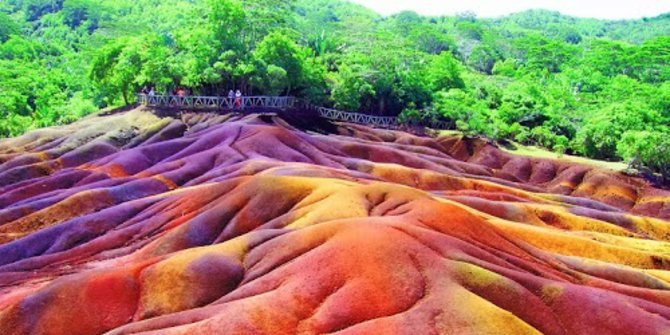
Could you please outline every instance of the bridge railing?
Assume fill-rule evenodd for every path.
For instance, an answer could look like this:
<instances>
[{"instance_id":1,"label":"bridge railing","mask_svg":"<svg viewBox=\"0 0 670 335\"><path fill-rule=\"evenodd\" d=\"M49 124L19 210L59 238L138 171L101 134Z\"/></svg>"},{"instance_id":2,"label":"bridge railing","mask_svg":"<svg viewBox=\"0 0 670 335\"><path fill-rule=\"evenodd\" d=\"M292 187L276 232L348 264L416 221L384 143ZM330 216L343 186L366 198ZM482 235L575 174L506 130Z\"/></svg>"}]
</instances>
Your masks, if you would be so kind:
<instances>
[{"instance_id":1,"label":"bridge railing","mask_svg":"<svg viewBox=\"0 0 670 335\"><path fill-rule=\"evenodd\" d=\"M158 107L175 107L180 108L184 107L197 108L230 109L240 109L252 107L260 107L277 108L281 109L294 107L295 98L290 96L244 96L239 98L239 104L237 98L233 98L214 96L187 96L165 95L158 95L138 94L138 100L139 104L147 106Z\"/></svg>"},{"instance_id":2,"label":"bridge railing","mask_svg":"<svg viewBox=\"0 0 670 335\"><path fill-rule=\"evenodd\" d=\"M241 97L238 104L237 98L231 98L215 96L187 96L165 95L156 95L138 94L138 102L142 105L156 107L183 108L222 109L227 109L231 110L258 107L283 109L297 107L314 110L322 117L330 120L368 125L387 128L399 128L403 126L411 126L428 127L440 129L446 129L446 123L441 121L435 121L401 122L399 118L388 116L377 116L368 114L342 111L325 107L315 106L306 101L298 100L294 97L288 96L249 96Z\"/></svg>"},{"instance_id":3,"label":"bridge railing","mask_svg":"<svg viewBox=\"0 0 670 335\"><path fill-rule=\"evenodd\" d=\"M350 112L345 112L333 109L322 107L315 107L320 116L331 120L378 126L387 127L392 127L399 124L398 119L399 118L386 116L376 116L367 114Z\"/></svg>"},{"instance_id":4,"label":"bridge railing","mask_svg":"<svg viewBox=\"0 0 670 335\"><path fill-rule=\"evenodd\" d=\"M362 124L388 128L399 128L405 126L409 126L428 127L438 129L448 129L449 127L448 122L433 120L423 120L410 122L406 122L397 117L371 115L362 113L348 112L322 107L315 106L314 107L320 116L331 120Z\"/></svg>"}]
</instances>

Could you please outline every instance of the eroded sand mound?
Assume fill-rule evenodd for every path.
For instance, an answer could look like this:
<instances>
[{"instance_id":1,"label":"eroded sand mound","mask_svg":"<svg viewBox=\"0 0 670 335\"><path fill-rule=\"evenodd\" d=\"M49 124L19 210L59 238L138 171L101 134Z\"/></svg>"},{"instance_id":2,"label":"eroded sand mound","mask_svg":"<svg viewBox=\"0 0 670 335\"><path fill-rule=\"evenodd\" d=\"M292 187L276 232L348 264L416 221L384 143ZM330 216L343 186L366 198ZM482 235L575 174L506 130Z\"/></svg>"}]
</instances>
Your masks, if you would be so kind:
<instances>
[{"instance_id":1,"label":"eroded sand mound","mask_svg":"<svg viewBox=\"0 0 670 335\"><path fill-rule=\"evenodd\" d=\"M299 130L279 117L263 116L233 117L198 113L162 118L139 110L122 114L89 118L67 127L42 130L0 142L0 334L251 334L617 334L670 334L670 222L670 195L637 179L583 165L511 156L482 141L456 138L430 138L351 125L331 126L331 135Z\"/></svg>"}]
</instances>

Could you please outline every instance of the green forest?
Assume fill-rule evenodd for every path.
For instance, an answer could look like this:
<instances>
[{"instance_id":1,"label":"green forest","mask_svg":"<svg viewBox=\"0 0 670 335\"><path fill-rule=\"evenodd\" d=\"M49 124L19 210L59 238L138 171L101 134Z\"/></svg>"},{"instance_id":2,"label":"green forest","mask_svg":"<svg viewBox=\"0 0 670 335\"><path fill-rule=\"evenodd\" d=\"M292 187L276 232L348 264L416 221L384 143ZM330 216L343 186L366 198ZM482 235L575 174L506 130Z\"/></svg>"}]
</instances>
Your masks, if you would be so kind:
<instances>
[{"instance_id":1,"label":"green forest","mask_svg":"<svg viewBox=\"0 0 670 335\"><path fill-rule=\"evenodd\" d=\"M603 160L624 160L654 173L663 173L670 178L670 14L637 20L615 21L575 18L551 11L533 10L493 19L484 19L468 13L447 17L425 17L409 11L386 17L344 0L4 0L0 4L0 137L13 136L31 129L70 122L103 108L132 104L141 87L155 87L157 95L181 86L197 94L224 95L231 89L241 89L245 95L293 95L319 105L374 114L400 116L404 121L440 120L469 135L482 135L494 140L509 140Z\"/></svg>"}]
</instances>

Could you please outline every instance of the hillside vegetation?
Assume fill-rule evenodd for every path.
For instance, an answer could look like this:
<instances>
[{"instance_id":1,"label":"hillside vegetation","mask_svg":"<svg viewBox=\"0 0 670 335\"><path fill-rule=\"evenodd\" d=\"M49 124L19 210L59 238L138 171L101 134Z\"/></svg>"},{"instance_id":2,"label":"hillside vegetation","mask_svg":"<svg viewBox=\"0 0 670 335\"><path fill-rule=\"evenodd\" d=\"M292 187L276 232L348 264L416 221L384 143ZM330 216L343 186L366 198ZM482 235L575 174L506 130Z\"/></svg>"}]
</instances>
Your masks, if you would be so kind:
<instances>
[{"instance_id":1,"label":"hillside vegetation","mask_svg":"<svg viewBox=\"0 0 670 335\"><path fill-rule=\"evenodd\" d=\"M145 85L163 93L179 85L201 94L224 94L230 89L242 89L245 94L291 94L341 109L400 116L409 121L428 118L448 121L455 129L496 139L507 139L604 160L628 160L653 172L667 172L670 159L670 36L670 15L625 22L575 18L548 11L529 11L494 19L479 19L468 13L452 17L424 17L408 11L386 18L355 4L333 0L250 0L166 0L11 0L0 3L0 136L16 135L32 128L70 122L100 108L132 103L136 92Z\"/></svg>"}]
</instances>

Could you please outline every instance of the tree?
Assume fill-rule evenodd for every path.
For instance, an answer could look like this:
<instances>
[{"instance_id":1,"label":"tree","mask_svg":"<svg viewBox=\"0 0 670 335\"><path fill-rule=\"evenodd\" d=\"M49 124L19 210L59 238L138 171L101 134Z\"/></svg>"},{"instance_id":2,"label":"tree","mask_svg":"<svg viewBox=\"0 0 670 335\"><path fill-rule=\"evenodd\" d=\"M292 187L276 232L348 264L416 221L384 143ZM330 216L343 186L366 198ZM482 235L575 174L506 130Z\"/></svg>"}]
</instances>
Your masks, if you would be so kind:
<instances>
[{"instance_id":1,"label":"tree","mask_svg":"<svg viewBox=\"0 0 670 335\"><path fill-rule=\"evenodd\" d=\"M427 77L431 88L433 91L446 90L453 88L464 88L465 84L461 76L462 69L457 60L448 52L442 52L442 53L432 58L429 64Z\"/></svg>"},{"instance_id":2,"label":"tree","mask_svg":"<svg viewBox=\"0 0 670 335\"><path fill-rule=\"evenodd\" d=\"M147 35L143 37L145 46L141 51L142 64L139 72L136 77L135 81L141 85L149 84L158 92L165 92L179 79L180 67L175 62L174 49L168 45L169 41L164 36L152 35Z\"/></svg>"},{"instance_id":3,"label":"tree","mask_svg":"<svg viewBox=\"0 0 670 335\"><path fill-rule=\"evenodd\" d=\"M437 55L443 52L451 52L456 50L456 44L453 38L433 25L427 25L423 24L414 27L409 34L410 40L414 42L418 49L427 53Z\"/></svg>"},{"instance_id":4,"label":"tree","mask_svg":"<svg viewBox=\"0 0 670 335\"><path fill-rule=\"evenodd\" d=\"M545 70L551 73L555 73L560 72L562 66L572 60L575 55L576 51L575 47L566 44L560 41L545 38L537 34L533 34L522 38L516 41L516 46L520 52L520 56L529 70L534 71L540 71Z\"/></svg>"},{"instance_id":5,"label":"tree","mask_svg":"<svg viewBox=\"0 0 670 335\"><path fill-rule=\"evenodd\" d=\"M19 32L19 27L10 16L0 11L0 43L7 41L11 35L18 34Z\"/></svg>"},{"instance_id":6,"label":"tree","mask_svg":"<svg viewBox=\"0 0 670 335\"><path fill-rule=\"evenodd\" d=\"M484 32L480 24L475 21L467 20L463 20L457 24L457 28L460 33L464 38L477 41L481 41L484 34Z\"/></svg>"},{"instance_id":7,"label":"tree","mask_svg":"<svg viewBox=\"0 0 670 335\"><path fill-rule=\"evenodd\" d=\"M426 69L419 64L413 64L398 71L398 75L397 79L393 85L393 96L398 103L400 112L407 107L423 109L430 105L432 98L432 91L426 75Z\"/></svg>"},{"instance_id":8,"label":"tree","mask_svg":"<svg viewBox=\"0 0 670 335\"><path fill-rule=\"evenodd\" d=\"M631 75L635 78L648 83L658 84L670 80L670 37L664 36L647 41L632 54L628 60L631 65Z\"/></svg>"},{"instance_id":9,"label":"tree","mask_svg":"<svg viewBox=\"0 0 670 335\"><path fill-rule=\"evenodd\" d=\"M670 122L670 82L665 82L658 87L656 91L651 100L651 105L655 110L659 111L666 122Z\"/></svg>"},{"instance_id":10,"label":"tree","mask_svg":"<svg viewBox=\"0 0 670 335\"><path fill-rule=\"evenodd\" d=\"M653 130L629 131L625 132L617 145L617 153L626 160L630 162L630 165L648 175L658 174L662 182L666 184L670 183L670 128L663 127L657 130Z\"/></svg>"},{"instance_id":11,"label":"tree","mask_svg":"<svg viewBox=\"0 0 670 335\"><path fill-rule=\"evenodd\" d=\"M288 26L293 17L292 12L295 0L243 0L245 1L235 0L242 3L246 14L245 19L246 23L245 28L242 32L241 40L246 44L249 49L253 48L255 44L262 40L267 34L282 27Z\"/></svg>"},{"instance_id":12,"label":"tree","mask_svg":"<svg viewBox=\"0 0 670 335\"><path fill-rule=\"evenodd\" d=\"M270 64L265 71L266 75L264 77L265 81L261 82L262 88L266 94L273 95L278 95L287 88L287 72L283 68Z\"/></svg>"},{"instance_id":13,"label":"tree","mask_svg":"<svg viewBox=\"0 0 670 335\"><path fill-rule=\"evenodd\" d=\"M285 73L287 83L285 92L289 93L302 84L304 79L305 63L307 57L308 51L303 47L298 46L291 38L280 32L276 31L269 34L259 43L254 51L254 57L262 61L269 66L273 66L276 68L281 68Z\"/></svg>"},{"instance_id":14,"label":"tree","mask_svg":"<svg viewBox=\"0 0 670 335\"><path fill-rule=\"evenodd\" d=\"M332 87L331 99L333 100L335 107L349 111L360 111L362 106L362 101L369 99L375 96L376 93L372 85L365 79L371 76L370 70L362 65L356 64L351 65L345 65L341 66L337 74L332 76L334 84Z\"/></svg>"},{"instance_id":15,"label":"tree","mask_svg":"<svg viewBox=\"0 0 670 335\"><path fill-rule=\"evenodd\" d=\"M123 38L115 41L102 48L93 61L90 77L96 83L105 96L105 100L108 105L113 105L117 97L121 96L125 105L129 104L131 95L137 91L138 85L135 79L141 68L141 56L138 47L139 41L132 39L127 39Z\"/></svg>"},{"instance_id":16,"label":"tree","mask_svg":"<svg viewBox=\"0 0 670 335\"><path fill-rule=\"evenodd\" d=\"M595 115L586 122L583 128L580 129L577 135L578 149L587 156L599 159L614 160L621 158L617 153L617 145L625 133L631 131L652 130L658 126L662 120L660 114L654 110L650 109L648 105L641 103L627 102L625 103L613 103L597 111Z\"/></svg>"},{"instance_id":17,"label":"tree","mask_svg":"<svg viewBox=\"0 0 670 335\"><path fill-rule=\"evenodd\" d=\"M584 65L598 71L603 74L610 77L622 74L626 74L629 70L628 60L627 62L629 46L620 42L604 40L595 40L590 42L586 53L582 61Z\"/></svg>"},{"instance_id":18,"label":"tree","mask_svg":"<svg viewBox=\"0 0 670 335\"><path fill-rule=\"evenodd\" d=\"M420 26L423 21L423 18L413 11L406 10L391 16L395 24L400 28L399 30L401 34L406 35L410 33L415 27Z\"/></svg>"},{"instance_id":19,"label":"tree","mask_svg":"<svg viewBox=\"0 0 670 335\"><path fill-rule=\"evenodd\" d=\"M509 77L515 77L517 70L517 65L514 59L508 58L509 59L495 61L496 62L491 70L491 74Z\"/></svg>"},{"instance_id":20,"label":"tree","mask_svg":"<svg viewBox=\"0 0 670 335\"><path fill-rule=\"evenodd\" d=\"M218 48L221 48L221 51L232 49L237 51L241 46L239 36L246 27L246 13L240 1L232 0L206 0L208 11L207 18L209 26L214 35L212 42L216 41Z\"/></svg>"},{"instance_id":21,"label":"tree","mask_svg":"<svg viewBox=\"0 0 670 335\"><path fill-rule=\"evenodd\" d=\"M105 4L101 4L99 1L87 0L65 0L61 11L60 12L63 18L63 23L73 29L75 29L86 23L86 28L89 33L94 32L99 26L100 21L103 20L104 13L109 10Z\"/></svg>"},{"instance_id":22,"label":"tree","mask_svg":"<svg viewBox=\"0 0 670 335\"><path fill-rule=\"evenodd\" d=\"M452 89L448 91L441 91L436 93L434 99L434 107L437 112L452 123L452 126L470 135L483 134L492 137L496 135L490 117L491 114L488 109L485 102L460 89Z\"/></svg>"},{"instance_id":23,"label":"tree","mask_svg":"<svg viewBox=\"0 0 670 335\"><path fill-rule=\"evenodd\" d=\"M531 81L527 79L510 83L505 89L501 101L501 105L498 109L497 117L505 123L510 124L518 123L523 126L531 128L540 125L547 119L543 112L546 103L544 95L541 89Z\"/></svg>"},{"instance_id":24,"label":"tree","mask_svg":"<svg viewBox=\"0 0 670 335\"><path fill-rule=\"evenodd\" d=\"M39 19L43 16L50 13L54 13L61 9L63 4L63 0L25 0L20 2L22 9L25 13L28 21L35 21Z\"/></svg>"},{"instance_id":25,"label":"tree","mask_svg":"<svg viewBox=\"0 0 670 335\"><path fill-rule=\"evenodd\" d=\"M497 61L501 58L498 52L494 48L487 44L481 43L472 49L467 61L468 64L478 71L488 74L492 74L493 68Z\"/></svg>"},{"instance_id":26,"label":"tree","mask_svg":"<svg viewBox=\"0 0 670 335\"><path fill-rule=\"evenodd\" d=\"M10 60L15 60L19 63L25 61L30 61L38 59L42 55L44 54L45 50L43 46L22 36L16 35L12 35L6 42L0 45L0 58Z\"/></svg>"},{"instance_id":27,"label":"tree","mask_svg":"<svg viewBox=\"0 0 670 335\"><path fill-rule=\"evenodd\" d=\"M200 87L217 83L221 81L221 74L216 71L213 66L222 47L220 41L216 39L214 33L205 27L195 27L186 31L181 31L176 40L176 49L168 59L170 70L174 77L175 84L193 88Z\"/></svg>"},{"instance_id":28,"label":"tree","mask_svg":"<svg viewBox=\"0 0 670 335\"><path fill-rule=\"evenodd\" d=\"M564 41L571 44L578 44L582 41L582 37L580 33L573 29L569 29L571 30L563 31L561 35Z\"/></svg>"}]
</instances>

